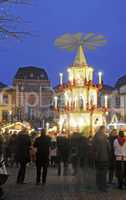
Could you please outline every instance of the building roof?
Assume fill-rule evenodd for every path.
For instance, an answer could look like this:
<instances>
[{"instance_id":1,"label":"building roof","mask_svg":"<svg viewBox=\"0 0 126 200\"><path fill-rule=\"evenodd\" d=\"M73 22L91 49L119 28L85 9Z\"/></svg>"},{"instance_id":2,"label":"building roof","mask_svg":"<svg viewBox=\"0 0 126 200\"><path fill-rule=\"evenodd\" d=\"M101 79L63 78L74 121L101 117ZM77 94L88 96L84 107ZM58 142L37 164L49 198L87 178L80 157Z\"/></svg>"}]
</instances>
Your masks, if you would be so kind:
<instances>
[{"instance_id":1,"label":"building roof","mask_svg":"<svg viewBox=\"0 0 126 200\"><path fill-rule=\"evenodd\" d=\"M112 91L112 90L115 88L109 85L104 84L103 86L103 90L104 89Z\"/></svg>"},{"instance_id":2,"label":"building roof","mask_svg":"<svg viewBox=\"0 0 126 200\"><path fill-rule=\"evenodd\" d=\"M0 89L2 89L8 87L7 85L1 82L0 83Z\"/></svg>"},{"instance_id":3,"label":"building roof","mask_svg":"<svg viewBox=\"0 0 126 200\"><path fill-rule=\"evenodd\" d=\"M124 85L126 85L126 75L125 75L121 77L117 80L117 81L115 85L115 88L119 88Z\"/></svg>"},{"instance_id":4,"label":"building roof","mask_svg":"<svg viewBox=\"0 0 126 200\"><path fill-rule=\"evenodd\" d=\"M44 70L46 69L30 66L26 66L28 67L23 67L19 68L15 76L14 75L14 79L24 79L39 80L48 80L48 76L46 71Z\"/></svg>"}]
</instances>

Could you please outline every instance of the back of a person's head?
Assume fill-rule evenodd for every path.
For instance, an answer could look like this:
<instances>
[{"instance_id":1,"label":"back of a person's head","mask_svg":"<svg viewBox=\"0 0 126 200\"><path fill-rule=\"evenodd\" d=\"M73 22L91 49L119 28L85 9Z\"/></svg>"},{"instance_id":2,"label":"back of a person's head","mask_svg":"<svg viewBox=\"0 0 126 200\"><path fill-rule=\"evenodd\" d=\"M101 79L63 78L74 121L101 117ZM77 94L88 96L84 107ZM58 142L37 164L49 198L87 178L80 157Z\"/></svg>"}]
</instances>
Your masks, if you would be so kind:
<instances>
[{"instance_id":1,"label":"back of a person's head","mask_svg":"<svg viewBox=\"0 0 126 200\"><path fill-rule=\"evenodd\" d=\"M94 136L90 135L89 134L88 139L92 139L93 137Z\"/></svg>"},{"instance_id":2,"label":"back of a person's head","mask_svg":"<svg viewBox=\"0 0 126 200\"><path fill-rule=\"evenodd\" d=\"M15 134L12 134L11 137L12 140L15 136Z\"/></svg>"},{"instance_id":3,"label":"back of a person's head","mask_svg":"<svg viewBox=\"0 0 126 200\"><path fill-rule=\"evenodd\" d=\"M124 132L123 131L119 131L119 137L124 137Z\"/></svg>"},{"instance_id":4,"label":"back of a person's head","mask_svg":"<svg viewBox=\"0 0 126 200\"><path fill-rule=\"evenodd\" d=\"M3 135L1 133L0 135L0 141L4 140L3 139Z\"/></svg>"},{"instance_id":5,"label":"back of a person's head","mask_svg":"<svg viewBox=\"0 0 126 200\"><path fill-rule=\"evenodd\" d=\"M23 128L22 131L23 132L27 134L28 132L26 128Z\"/></svg>"},{"instance_id":6,"label":"back of a person's head","mask_svg":"<svg viewBox=\"0 0 126 200\"><path fill-rule=\"evenodd\" d=\"M22 130L20 131L19 131L18 135L23 135L24 133L24 131Z\"/></svg>"},{"instance_id":7,"label":"back of a person's head","mask_svg":"<svg viewBox=\"0 0 126 200\"><path fill-rule=\"evenodd\" d=\"M5 134L6 134L10 131L8 129L5 129Z\"/></svg>"},{"instance_id":8,"label":"back of a person's head","mask_svg":"<svg viewBox=\"0 0 126 200\"><path fill-rule=\"evenodd\" d=\"M46 135L46 131L47 130L43 129L41 131L41 136L45 136Z\"/></svg>"},{"instance_id":9,"label":"back of a person's head","mask_svg":"<svg viewBox=\"0 0 126 200\"><path fill-rule=\"evenodd\" d=\"M101 126L100 127L98 132L102 132L100 133L104 132L106 127L103 125Z\"/></svg>"}]
</instances>

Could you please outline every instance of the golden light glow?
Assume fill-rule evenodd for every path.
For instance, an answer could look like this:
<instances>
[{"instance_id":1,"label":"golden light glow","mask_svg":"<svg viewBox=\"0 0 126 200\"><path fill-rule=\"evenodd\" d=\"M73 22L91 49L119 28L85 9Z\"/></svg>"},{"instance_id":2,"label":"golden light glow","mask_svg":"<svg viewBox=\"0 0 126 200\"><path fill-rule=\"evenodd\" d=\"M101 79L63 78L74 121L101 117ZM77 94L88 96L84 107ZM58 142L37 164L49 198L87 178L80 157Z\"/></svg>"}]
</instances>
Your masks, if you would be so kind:
<instances>
[{"instance_id":1,"label":"golden light glow","mask_svg":"<svg viewBox=\"0 0 126 200\"><path fill-rule=\"evenodd\" d=\"M93 78L93 69L91 68L89 68L89 80L91 80L92 82Z\"/></svg>"},{"instance_id":2,"label":"golden light glow","mask_svg":"<svg viewBox=\"0 0 126 200\"><path fill-rule=\"evenodd\" d=\"M56 95L54 98L54 106L56 110L58 106L58 97Z\"/></svg>"},{"instance_id":3,"label":"golden light glow","mask_svg":"<svg viewBox=\"0 0 126 200\"><path fill-rule=\"evenodd\" d=\"M55 108L57 108L58 107L59 115L59 130L61 131L64 129L70 133L76 131L78 131L83 132L86 127L88 127L91 131L93 130L104 123L103 116L105 115L106 109L104 109L108 107L108 102L106 96L105 99L105 108L98 108L98 98L99 86L93 83L93 79L94 69L86 64L85 66L82 58L80 63L80 54L78 51L77 61L76 63L76 58L74 63L71 67L67 69L69 82L64 86L63 94L62 95L64 98L64 108L62 105L61 110L58 106L57 99L56 97L55 100ZM99 80L99 84L102 84L102 72L98 73ZM62 83L62 79L61 78L60 83ZM59 96L61 94L61 90L60 92ZM62 78L62 75L59 76Z\"/></svg>"},{"instance_id":4,"label":"golden light glow","mask_svg":"<svg viewBox=\"0 0 126 200\"><path fill-rule=\"evenodd\" d=\"M59 74L60 78L60 85L64 84L63 83L63 73L61 73Z\"/></svg>"},{"instance_id":5,"label":"golden light glow","mask_svg":"<svg viewBox=\"0 0 126 200\"><path fill-rule=\"evenodd\" d=\"M105 99L105 108L108 108L108 96L106 94Z\"/></svg>"},{"instance_id":6,"label":"golden light glow","mask_svg":"<svg viewBox=\"0 0 126 200\"><path fill-rule=\"evenodd\" d=\"M49 127L50 125L47 121L46 126L46 134L50 133L49 132Z\"/></svg>"},{"instance_id":7,"label":"golden light glow","mask_svg":"<svg viewBox=\"0 0 126 200\"><path fill-rule=\"evenodd\" d=\"M102 84L102 72L98 72L99 84Z\"/></svg>"}]
</instances>

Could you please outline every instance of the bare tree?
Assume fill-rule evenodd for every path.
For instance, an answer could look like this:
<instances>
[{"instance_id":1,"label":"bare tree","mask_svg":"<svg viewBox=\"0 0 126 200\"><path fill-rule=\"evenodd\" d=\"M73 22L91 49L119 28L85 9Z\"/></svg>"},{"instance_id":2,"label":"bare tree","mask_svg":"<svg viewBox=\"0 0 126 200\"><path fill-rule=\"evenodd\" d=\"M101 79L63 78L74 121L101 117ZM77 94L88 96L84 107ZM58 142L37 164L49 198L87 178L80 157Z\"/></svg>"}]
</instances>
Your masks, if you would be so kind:
<instances>
[{"instance_id":1,"label":"bare tree","mask_svg":"<svg viewBox=\"0 0 126 200\"><path fill-rule=\"evenodd\" d=\"M19 16L15 16L11 13L7 11L7 5L12 4L21 5L19 4L23 4L30 5L31 4L31 0L0 0L0 39L3 40L1 39L6 39L10 37L20 40L25 36L31 34L27 31L19 31L17 26L20 24L24 23L24 20Z\"/></svg>"},{"instance_id":2,"label":"bare tree","mask_svg":"<svg viewBox=\"0 0 126 200\"><path fill-rule=\"evenodd\" d=\"M31 0L0 0L0 3L8 3L21 4L31 4Z\"/></svg>"}]
</instances>

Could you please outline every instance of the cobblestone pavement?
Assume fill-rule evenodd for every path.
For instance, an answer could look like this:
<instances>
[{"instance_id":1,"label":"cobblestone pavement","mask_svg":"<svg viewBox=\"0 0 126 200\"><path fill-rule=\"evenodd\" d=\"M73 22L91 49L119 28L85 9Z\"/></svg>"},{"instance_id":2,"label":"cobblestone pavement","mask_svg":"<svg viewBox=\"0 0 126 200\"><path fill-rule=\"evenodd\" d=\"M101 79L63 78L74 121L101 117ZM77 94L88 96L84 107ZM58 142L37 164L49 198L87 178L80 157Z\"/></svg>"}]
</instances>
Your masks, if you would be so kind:
<instances>
[{"instance_id":1,"label":"cobblestone pavement","mask_svg":"<svg viewBox=\"0 0 126 200\"><path fill-rule=\"evenodd\" d=\"M41 186L36 186L35 183L35 167L29 167L31 166L27 167L27 173L26 180L25 180L27 184L21 185L16 185L16 182L15 184L17 169L15 168L9 169L9 172L10 176L7 183L4 185L4 189L8 200L126 200L126 190L120 191L115 188L110 188L108 193L98 193L95 187L95 180L94 182L95 173L89 170L85 170L84 173L80 169L77 176L64 176L58 177L56 171L56 169L49 169L47 183L45 186L39 185Z\"/></svg>"}]
</instances>

